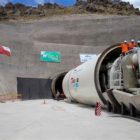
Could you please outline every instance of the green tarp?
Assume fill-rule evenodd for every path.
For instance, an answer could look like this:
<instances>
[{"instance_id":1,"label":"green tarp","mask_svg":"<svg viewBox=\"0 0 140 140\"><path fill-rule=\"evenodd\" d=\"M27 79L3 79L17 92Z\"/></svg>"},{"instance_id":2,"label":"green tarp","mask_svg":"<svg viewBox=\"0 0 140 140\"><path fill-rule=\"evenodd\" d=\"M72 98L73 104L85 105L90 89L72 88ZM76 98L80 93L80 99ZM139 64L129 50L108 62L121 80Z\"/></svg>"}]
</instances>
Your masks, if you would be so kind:
<instances>
[{"instance_id":1,"label":"green tarp","mask_svg":"<svg viewBox=\"0 0 140 140\"><path fill-rule=\"evenodd\" d=\"M48 62L52 62L59 63L61 62L60 57L60 52L51 52L45 51L41 51L40 61Z\"/></svg>"}]
</instances>

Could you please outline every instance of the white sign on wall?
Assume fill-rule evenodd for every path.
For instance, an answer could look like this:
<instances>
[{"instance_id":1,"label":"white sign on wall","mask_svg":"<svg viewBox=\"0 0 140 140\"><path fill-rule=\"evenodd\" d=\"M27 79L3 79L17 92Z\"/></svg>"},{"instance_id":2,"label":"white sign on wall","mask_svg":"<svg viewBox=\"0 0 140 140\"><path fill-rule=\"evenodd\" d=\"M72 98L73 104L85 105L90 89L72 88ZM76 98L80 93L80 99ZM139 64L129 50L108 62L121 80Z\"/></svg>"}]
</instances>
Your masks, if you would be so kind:
<instances>
[{"instance_id":1,"label":"white sign on wall","mask_svg":"<svg viewBox=\"0 0 140 140\"><path fill-rule=\"evenodd\" d=\"M80 60L82 63L85 62L92 60L93 60L98 57L97 56L96 54L80 54Z\"/></svg>"}]
</instances>

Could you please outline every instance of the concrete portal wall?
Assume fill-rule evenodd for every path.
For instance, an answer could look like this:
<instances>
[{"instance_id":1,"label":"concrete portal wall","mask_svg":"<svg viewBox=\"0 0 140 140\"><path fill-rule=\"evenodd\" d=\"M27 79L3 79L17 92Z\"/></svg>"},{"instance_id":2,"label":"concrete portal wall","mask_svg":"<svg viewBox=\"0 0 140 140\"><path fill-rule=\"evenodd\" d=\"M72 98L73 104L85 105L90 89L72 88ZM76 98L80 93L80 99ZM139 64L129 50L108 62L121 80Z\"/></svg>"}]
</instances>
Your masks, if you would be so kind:
<instances>
[{"instance_id":1,"label":"concrete portal wall","mask_svg":"<svg viewBox=\"0 0 140 140\"><path fill-rule=\"evenodd\" d=\"M57 74L62 72L67 71L75 67L80 64L79 53L100 53L109 46L116 43L123 41L125 39L132 39L130 38L138 39L140 31L140 17L130 16L131 17L123 16L116 16L94 15L72 15L70 16L63 16L55 17L48 19L43 19L39 21L18 22L0 23L0 43L11 48L12 52L12 57L7 57L0 54L0 94L17 92L16 87L17 86L16 77L41 78L45 78L52 77ZM61 63L50 63L40 62L39 58L40 52L44 50L49 51L61 51Z\"/></svg>"}]
</instances>

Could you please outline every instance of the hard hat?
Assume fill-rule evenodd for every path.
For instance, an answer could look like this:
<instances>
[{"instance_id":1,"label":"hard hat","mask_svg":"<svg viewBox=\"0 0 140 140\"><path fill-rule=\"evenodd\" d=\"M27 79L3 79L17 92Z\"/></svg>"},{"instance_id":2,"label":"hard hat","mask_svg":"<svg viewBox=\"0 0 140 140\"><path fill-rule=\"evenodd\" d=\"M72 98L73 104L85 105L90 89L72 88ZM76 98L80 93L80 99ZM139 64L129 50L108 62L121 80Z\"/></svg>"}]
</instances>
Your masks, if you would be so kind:
<instances>
[{"instance_id":1,"label":"hard hat","mask_svg":"<svg viewBox=\"0 0 140 140\"><path fill-rule=\"evenodd\" d=\"M134 42L136 40L132 39L131 38L131 42Z\"/></svg>"},{"instance_id":2,"label":"hard hat","mask_svg":"<svg viewBox=\"0 0 140 140\"><path fill-rule=\"evenodd\" d=\"M124 43L127 43L127 40L124 40Z\"/></svg>"}]
</instances>

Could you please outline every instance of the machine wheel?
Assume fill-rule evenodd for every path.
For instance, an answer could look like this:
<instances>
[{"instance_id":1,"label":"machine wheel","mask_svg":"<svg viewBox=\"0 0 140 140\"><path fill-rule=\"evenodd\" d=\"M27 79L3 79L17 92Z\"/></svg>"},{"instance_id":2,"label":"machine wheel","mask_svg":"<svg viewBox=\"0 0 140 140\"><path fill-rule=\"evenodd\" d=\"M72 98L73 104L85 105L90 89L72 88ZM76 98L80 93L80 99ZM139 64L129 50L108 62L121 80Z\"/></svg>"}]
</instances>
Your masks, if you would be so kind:
<instances>
[{"instance_id":1,"label":"machine wheel","mask_svg":"<svg viewBox=\"0 0 140 140\"><path fill-rule=\"evenodd\" d=\"M130 105L130 116L135 117L136 115L136 109L131 103Z\"/></svg>"},{"instance_id":2,"label":"machine wheel","mask_svg":"<svg viewBox=\"0 0 140 140\"><path fill-rule=\"evenodd\" d=\"M121 104L121 114L124 115L126 114L126 107L122 102Z\"/></svg>"},{"instance_id":3,"label":"machine wheel","mask_svg":"<svg viewBox=\"0 0 140 140\"><path fill-rule=\"evenodd\" d=\"M112 111L112 106L110 102L108 100L107 103L107 111L110 112Z\"/></svg>"}]
</instances>

